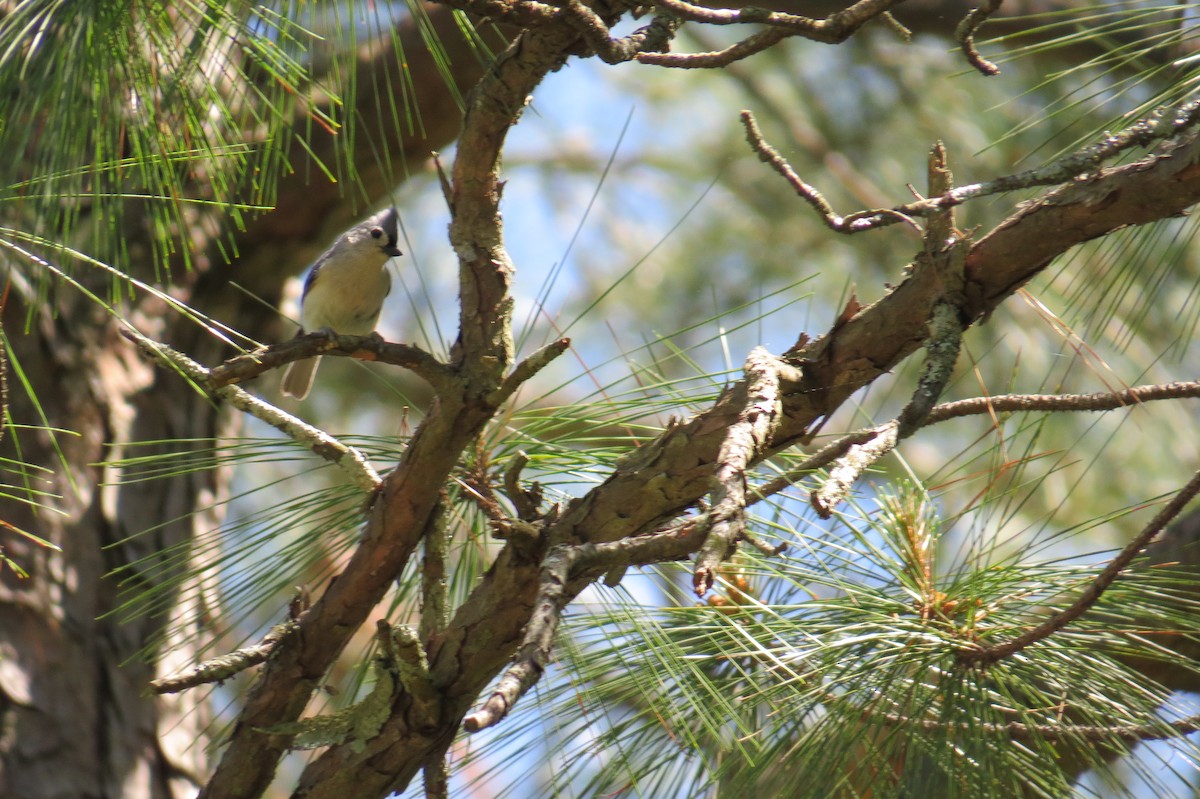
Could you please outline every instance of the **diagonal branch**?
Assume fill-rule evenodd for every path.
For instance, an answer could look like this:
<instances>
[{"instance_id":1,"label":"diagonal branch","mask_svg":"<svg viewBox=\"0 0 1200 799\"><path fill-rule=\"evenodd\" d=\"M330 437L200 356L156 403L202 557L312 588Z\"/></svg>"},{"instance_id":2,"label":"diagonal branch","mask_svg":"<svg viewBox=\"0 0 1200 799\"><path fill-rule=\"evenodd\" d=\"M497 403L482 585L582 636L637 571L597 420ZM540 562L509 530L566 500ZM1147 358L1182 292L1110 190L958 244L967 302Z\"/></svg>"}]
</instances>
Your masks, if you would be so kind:
<instances>
[{"instance_id":1,"label":"diagonal branch","mask_svg":"<svg viewBox=\"0 0 1200 799\"><path fill-rule=\"evenodd\" d=\"M355 485L367 493L379 490L382 480L365 455L357 448L347 445L320 429L308 424L234 385L212 386L210 378L212 372L185 355L163 344L151 340L132 328L122 328L122 334L133 341L144 353L180 371L186 378L203 387L214 396L276 428L295 441L307 447L313 452L343 470Z\"/></svg>"},{"instance_id":2,"label":"diagonal branch","mask_svg":"<svg viewBox=\"0 0 1200 799\"><path fill-rule=\"evenodd\" d=\"M526 98L578 40L578 34L566 28L550 27L527 32L503 53L471 93L452 177L455 213L450 226L450 241L459 259L460 333L451 355L459 387L431 405L396 467L387 475L366 520L361 541L343 571L299 622L296 645L281 647L264 667L230 736L221 761L201 796L205 799L231 799L260 794L269 784L287 743L262 730L297 718L330 666L406 566L438 505L440 493L464 448L476 439L497 408L487 400L501 386L512 361L510 280L514 269L501 241L499 158L507 133L525 107ZM439 722L410 730L407 714L392 714L380 736L334 746L307 764L296 792L311 799L346 796L337 775L353 775L358 796L385 795L397 785L406 785L431 756L441 752L461 719L443 684L438 683L431 650L431 686L441 693ZM370 760L371 768L356 768Z\"/></svg>"},{"instance_id":3,"label":"diagonal branch","mask_svg":"<svg viewBox=\"0 0 1200 799\"><path fill-rule=\"evenodd\" d=\"M1000 73L999 68L980 54L975 44L975 35L984 22L1000 8L1003 0L986 0L983 4L969 12L959 25L955 32L955 36L967 61L985 76L993 76Z\"/></svg>"},{"instance_id":4,"label":"diagonal branch","mask_svg":"<svg viewBox=\"0 0 1200 799\"><path fill-rule=\"evenodd\" d=\"M696 549L704 539L704 531L700 524L683 524L655 534L628 538L604 544L558 545L548 553L539 575L537 599L516 657L483 705L464 719L463 725L467 732L477 732L500 722L518 701L540 678L550 660L553 643L563 610L590 581L579 579L586 573L601 574L635 564L641 565L682 559Z\"/></svg>"},{"instance_id":5,"label":"diagonal branch","mask_svg":"<svg viewBox=\"0 0 1200 799\"><path fill-rule=\"evenodd\" d=\"M969 240L962 238L956 228L953 207L940 208L930 215L924 234L924 249L917 259L916 269L932 273L940 285L941 295L933 306L928 326L928 337L924 343L925 357L922 373L912 396L895 420L878 428L878 435L868 441L851 446L818 490L811 494L812 505L822 519L830 518L834 508L848 493L859 476L922 426L951 378L960 351L965 322L960 311L966 254L969 248ZM947 165L945 148L939 140L931 150L928 167L929 193L940 196L952 187L952 175Z\"/></svg>"},{"instance_id":6,"label":"diagonal branch","mask_svg":"<svg viewBox=\"0 0 1200 799\"><path fill-rule=\"evenodd\" d=\"M1142 551L1200 492L1200 471L1192 478L1152 520L1101 572L1075 602L1026 632L1007 642L963 650L958 653L959 662L966 664L988 665L1008 657L1054 634L1088 611Z\"/></svg>"}]
</instances>

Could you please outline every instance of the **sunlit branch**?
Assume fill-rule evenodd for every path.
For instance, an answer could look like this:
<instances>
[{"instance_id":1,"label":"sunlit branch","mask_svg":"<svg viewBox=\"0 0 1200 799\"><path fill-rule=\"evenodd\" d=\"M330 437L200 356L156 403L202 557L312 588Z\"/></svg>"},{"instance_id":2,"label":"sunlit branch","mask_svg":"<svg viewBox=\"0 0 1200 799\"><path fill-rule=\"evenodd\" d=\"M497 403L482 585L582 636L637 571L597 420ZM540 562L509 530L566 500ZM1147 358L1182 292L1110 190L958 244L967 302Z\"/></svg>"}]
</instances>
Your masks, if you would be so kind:
<instances>
[{"instance_id":1,"label":"sunlit branch","mask_svg":"<svg viewBox=\"0 0 1200 799\"><path fill-rule=\"evenodd\" d=\"M1086 175L1126 150L1168 139L1193 127L1200 121L1200 99L1158 109L1119 133L1107 135L1104 139L1044 166L983 182L957 187L943 194L886 209L869 209L842 216L836 214L817 189L804 182L786 161L763 138L749 111L741 112L751 146L761 159L782 175L799 195L815 209L827 227L837 232L852 234L901 222L915 225L914 219L985 196L1035 187L1064 184Z\"/></svg>"},{"instance_id":2,"label":"sunlit branch","mask_svg":"<svg viewBox=\"0 0 1200 799\"><path fill-rule=\"evenodd\" d=\"M722 50L702 53L641 53L635 59L640 63L665 67L707 69L724 67L770 48L781 41L795 35L782 28L769 28L752 35Z\"/></svg>"},{"instance_id":3,"label":"sunlit branch","mask_svg":"<svg viewBox=\"0 0 1200 799\"><path fill-rule=\"evenodd\" d=\"M1130 543L1117 555L1070 606L1054 614L1042 623L1023 634L1003 643L960 650L957 657L962 663L986 665L997 662L1049 637L1088 611L1142 551L1185 507L1200 491L1200 471L1192 478Z\"/></svg>"},{"instance_id":4,"label":"sunlit branch","mask_svg":"<svg viewBox=\"0 0 1200 799\"><path fill-rule=\"evenodd\" d=\"M292 339L286 342L235 357L208 371L208 384L215 389L228 385L241 383L291 362L314 356L342 356L399 366L409 370L426 381L437 391L454 378L451 368L416 346L386 342L376 334L361 336L342 335L325 331L316 331Z\"/></svg>"},{"instance_id":5,"label":"sunlit branch","mask_svg":"<svg viewBox=\"0 0 1200 799\"><path fill-rule=\"evenodd\" d=\"M298 629L294 620L289 620L273 626L260 642L208 660L184 672L150 681L150 687L153 692L159 694L175 693L204 684L224 681L247 669L265 661L280 642Z\"/></svg>"},{"instance_id":6,"label":"sunlit branch","mask_svg":"<svg viewBox=\"0 0 1200 799\"><path fill-rule=\"evenodd\" d=\"M164 362L214 396L276 428L317 455L342 469L356 486L367 492L375 492L383 482L362 451L343 443L327 433L306 423L234 385L211 387L209 381L210 371L183 354L163 344L150 339L133 329L127 327L122 329L122 334L133 341L140 350L155 359Z\"/></svg>"},{"instance_id":7,"label":"sunlit branch","mask_svg":"<svg viewBox=\"0 0 1200 799\"><path fill-rule=\"evenodd\" d=\"M516 365L497 390L488 398L490 403L495 406L499 406L511 396L522 384L530 379L542 369L559 356L570 346L570 338L562 338L548 344L536 351Z\"/></svg>"},{"instance_id":8,"label":"sunlit branch","mask_svg":"<svg viewBox=\"0 0 1200 799\"><path fill-rule=\"evenodd\" d=\"M1062 395L1016 394L969 398L935 406L923 422L924 427L963 417L985 414L993 416L1001 414L1036 412L1090 412L1114 410L1153 401L1200 397L1200 381L1184 381L1134 387L1120 391ZM781 475L750 491L747 505L754 504L787 489L803 477L833 462L855 445L863 444L883 434L886 427L895 423L889 422L884 425L852 432L834 440Z\"/></svg>"},{"instance_id":9,"label":"sunlit branch","mask_svg":"<svg viewBox=\"0 0 1200 799\"><path fill-rule=\"evenodd\" d=\"M937 276L942 296L934 305L929 319L922 373L911 398L893 422L880 427L878 435L869 441L851 446L820 487L811 494L812 505L822 519L829 519L835 506L845 498L854 483L864 472L894 449L900 442L921 428L951 378L960 350L966 323L960 308L965 277L964 268L971 241L959 237L955 224L953 208L943 208L931 214L924 235L924 250L917 258L915 269L933 272ZM945 146L939 141L931 149L928 165L928 186L931 194L942 194L953 186L953 176L948 166Z\"/></svg>"},{"instance_id":10,"label":"sunlit branch","mask_svg":"<svg viewBox=\"0 0 1200 799\"><path fill-rule=\"evenodd\" d=\"M739 114L747 132L747 141L762 161L770 166L790 184L795 192L817 212L825 225L836 232L851 233L885 224L881 223L865 226L858 224L864 218L886 218L892 221L906 222L920 231L920 225L907 214L888 209L869 209L845 217L837 215L819 190L804 181L781 154L765 140L752 113L746 109Z\"/></svg>"},{"instance_id":11,"label":"sunlit branch","mask_svg":"<svg viewBox=\"0 0 1200 799\"><path fill-rule=\"evenodd\" d=\"M684 523L663 532L599 544L559 545L551 549L543 562L533 614L526 626L518 652L513 662L480 708L464 718L463 727L467 732L476 732L499 723L515 704L540 678L548 662L563 609L591 580L579 580L585 574L601 574L623 567L678 560L695 551L703 539L703 532L696 523Z\"/></svg>"},{"instance_id":12,"label":"sunlit branch","mask_svg":"<svg viewBox=\"0 0 1200 799\"><path fill-rule=\"evenodd\" d=\"M682 19L701 23L722 25L743 24L761 24L785 30L792 34L823 43L835 44L845 41L867 22L885 13L900 0L860 0L842 11L835 12L825 19L820 19L751 7L739 9L715 9L697 5L681 0L651 0L651 5Z\"/></svg>"},{"instance_id":13,"label":"sunlit branch","mask_svg":"<svg viewBox=\"0 0 1200 799\"><path fill-rule=\"evenodd\" d=\"M746 389L745 404L736 421L729 426L717 456L711 507L704 520L705 541L697 555L692 586L698 595L703 596L713 584L717 566L727 558L745 531L746 472L750 465L769 445L781 407L778 359L759 346L750 352L744 366Z\"/></svg>"}]
</instances>

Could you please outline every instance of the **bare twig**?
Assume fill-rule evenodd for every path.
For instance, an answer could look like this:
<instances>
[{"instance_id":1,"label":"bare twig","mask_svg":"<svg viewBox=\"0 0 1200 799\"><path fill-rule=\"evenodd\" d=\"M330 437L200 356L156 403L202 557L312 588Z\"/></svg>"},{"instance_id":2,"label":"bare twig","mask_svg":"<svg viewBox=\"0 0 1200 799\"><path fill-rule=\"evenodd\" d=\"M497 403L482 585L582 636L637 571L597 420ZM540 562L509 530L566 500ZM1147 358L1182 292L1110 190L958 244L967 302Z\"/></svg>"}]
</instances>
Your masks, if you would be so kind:
<instances>
[{"instance_id":1,"label":"bare twig","mask_svg":"<svg viewBox=\"0 0 1200 799\"><path fill-rule=\"evenodd\" d=\"M521 646L513 663L501 678L491 694L480 709L464 717L463 726L467 732L476 732L495 724L504 718L523 694L539 680L549 660L555 634L561 618L562 609L571 599L566 590L570 570L584 555L579 546L559 545L551 550L543 563L539 579L539 591L532 615L527 625Z\"/></svg>"},{"instance_id":2,"label":"bare twig","mask_svg":"<svg viewBox=\"0 0 1200 799\"><path fill-rule=\"evenodd\" d=\"M1192 478L1151 521L1096 577L1076 601L1027 632L1003 643L960 650L958 657L961 663L985 665L997 662L1049 637L1088 611L1142 551L1184 508L1200 491L1200 471Z\"/></svg>"},{"instance_id":3,"label":"bare twig","mask_svg":"<svg viewBox=\"0 0 1200 799\"><path fill-rule=\"evenodd\" d=\"M751 7L739 9L715 9L693 4L682 0L651 0L651 4L676 17L686 20L717 25L748 24L761 24L785 30L792 34L823 43L834 44L843 42L869 21L888 12L900 0L859 0L843 10L821 19Z\"/></svg>"},{"instance_id":4,"label":"bare twig","mask_svg":"<svg viewBox=\"0 0 1200 799\"><path fill-rule=\"evenodd\" d=\"M912 31L897 20L891 12L885 12L879 17L891 30L897 34L904 43L911 43L913 38Z\"/></svg>"},{"instance_id":5,"label":"bare twig","mask_svg":"<svg viewBox=\"0 0 1200 799\"><path fill-rule=\"evenodd\" d=\"M933 317L930 322L930 336L926 344L926 357L921 377L912 397L896 419L875 429L870 439L849 445L845 453L820 487L811 494L812 505L821 518L829 519L834 508L848 493L860 475L889 453L902 441L927 423L934 403L940 396L951 376L960 349L963 326L958 308L946 301L935 304Z\"/></svg>"},{"instance_id":6,"label":"bare twig","mask_svg":"<svg viewBox=\"0 0 1200 799\"><path fill-rule=\"evenodd\" d=\"M745 531L746 483L745 477L747 468L769 445L776 420L781 412L779 387L780 377L775 358L763 348L757 346L748 356L745 363L746 393L745 405L737 420L729 427L718 453L711 507L705 517L706 539L697 556L693 580L693 589L702 597L713 584L716 567L725 560Z\"/></svg>"},{"instance_id":7,"label":"bare twig","mask_svg":"<svg viewBox=\"0 0 1200 799\"><path fill-rule=\"evenodd\" d=\"M365 491L375 492L383 482L362 452L341 442L318 428L314 427L233 385L211 387L209 380L210 371L183 354L163 344L153 341L132 328L126 327L121 332L146 354L176 369L187 378L217 397L269 424L331 463L342 469L358 487Z\"/></svg>"},{"instance_id":8,"label":"bare twig","mask_svg":"<svg viewBox=\"0 0 1200 799\"><path fill-rule=\"evenodd\" d=\"M533 612L523 634L522 643L512 664L479 709L465 717L463 725L467 732L476 732L496 724L504 718L523 694L537 682L549 661L555 634L564 608L591 580L579 580L583 573L602 573L634 564L647 564L682 559L697 548L703 540L703 532L698 524L684 523L659 533L600 544L559 545L551 549L543 562L539 580L539 589Z\"/></svg>"},{"instance_id":9,"label":"bare twig","mask_svg":"<svg viewBox=\"0 0 1200 799\"><path fill-rule=\"evenodd\" d=\"M1180 381L1164 384L1154 384L1132 387L1125 390L1063 395L1013 394L971 398L938 405L931 412L925 423L929 425L965 416L982 414L1048 411L1090 412L1111 410L1139 405L1146 402L1185 398L1200 398L1200 381Z\"/></svg>"},{"instance_id":10,"label":"bare twig","mask_svg":"<svg viewBox=\"0 0 1200 799\"><path fill-rule=\"evenodd\" d=\"M495 406L499 406L511 396L518 388L564 352L570 345L570 338L562 338L548 344L533 353L515 366L511 372L507 375L498 389L489 396L488 401Z\"/></svg>"},{"instance_id":11,"label":"bare twig","mask_svg":"<svg viewBox=\"0 0 1200 799\"><path fill-rule=\"evenodd\" d=\"M766 163L787 180L799 196L815 210L827 227L836 232L852 233L864 228L856 224L860 219L882 217L904 222L920 230L920 226L908 215L889 209L873 209L859 212L847 217L838 216L819 191L801 178L782 155L765 140L752 113L746 109L739 114L747 132L747 140L762 161Z\"/></svg>"},{"instance_id":12,"label":"bare twig","mask_svg":"<svg viewBox=\"0 0 1200 799\"><path fill-rule=\"evenodd\" d=\"M881 428L873 428L848 433L823 447L783 474L752 490L747 501L747 507L787 489L803 477L837 460L846 453L855 445L860 445L870 441L881 434Z\"/></svg>"},{"instance_id":13,"label":"bare twig","mask_svg":"<svg viewBox=\"0 0 1200 799\"><path fill-rule=\"evenodd\" d=\"M1100 141L1044 166L983 182L957 187L945 193L886 209L863 210L843 217L836 215L818 191L804 182L778 153L765 142L756 126L751 130L752 116L743 110L742 118L747 127L751 145L762 159L789 181L798 194L818 212L826 225L837 232L852 234L901 222L915 226L914 218L927 216L937 210L959 205L976 198L1023 189L1067 183L1086 175L1126 150L1170 138L1200 123L1200 99L1157 109L1119 133L1107 135Z\"/></svg>"},{"instance_id":14,"label":"bare twig","mask_svg":"<svg viewBox=\"0 0 1200 799\"><path fill-rule=\"evenodd\" d=\"M774 545L769 544L760 538L748 529L743 529L742 534L742 539L761 552L761 553L770 557L778 556L788 549L788 545L785 541Z\"/></svg>"},{"instance_id":15,"label":"bare twig","mask_svg":"<svg viewBox=\"0 0 1200 799\"><path fill-rule=\"evenodd\" d=\"M985 76L993 76L1000 73L999 68L980 54L975 44L975 35L984 22L1001 6L1003 0L987 0L982 5L969 12L956 29L955 36L967 61Z\"/></svg>"},{"instance_id":16,"label":"bare twig","mask_svg":"<svg viewBox=\"0 0 1200 799\"><path fill-rule=\"evenodd\" d=\"M1014 394L964 399L935 406L922 423L922 427L968 416L986 414L991 415L1022 412L1089 412L1106 411L1135 406L1145 402L1185 398L1200 398L1200 381L1184 381L1171 383L1139 386L1116 392L1061 395ZM756 503L787 489L803 477L835 461L855 445L861 445L883 434L890 422L883 426L855 431L834 440L781 475L751 490L747 505Z\"/></svg>"},{"instance_id":17,"label":"bare twig","mask_svg":"<svg viewBox=\"0 0 1200 799\"><path fill-rule=\"evenodd\" d=\"M204 684L224 681L249 668L265 661L278 644L298 629L294 620L290 619L273 626L259 643L238 649L232 652L206 661L185 672L150 681L150 689L157 694L175 693Z\"/></svg>"},{"instance_id":18,"label":"bare twig","mask_svg":"<svg viewBox=\"0 0 1200 799\"><path fill-rule=\"evenodd\" d=\"M723 50L703 53L641 53L635 58L639 63L674 68L721 68L767 49L792 35L783 28L769 28L751 35Z\"/></svg>"},{"instance_id":19,"label":"bare twig","mask_svg":"<svg viewBox=\"0 0 1200 799\"><path fill-rule=\"evenodd\" d=\"M913 394L894 422L880 427L878 435L869 441L852 446L819 489L811 493L812 506L822 518L829 518L834 508L846 495L859 476L922 426L951 378L960 351L965 322L960 308L966 258L970 241L958 237L954 222L954 208L943 208L930 214L924 238L925 247L916 264L917 269L934 271L939 278L941 297L934 304L928 326L923 370ZM930 194L943 194L952 187L952 175L947 165L945 147L938 141L931 150L928 167L928 181Z\"/></svg>"},{"instance_id":20,"label":"bare twig","mask_svg":"<svg viewBox=\"0 0 1200 799\"><path fill-rule=\"evenodd\" d=\"M316 331L292 339L286 342L235 357L208 371L208 383L213 389L244 382L285 364L317 355L326 356L343 356L400 366L417 374L439 392L454 378L451 368L416 346L386 342L377 334L362 336L341 335L327 331Z\"/></svg>"},{"instance_id":21,"label":"bare twig","mask_svg":"<svg viewBox=\"0 0 1200 799\"><path fill-rule=\"evenodd\" d=\"M899 441L899 420L892 420L877 428L873 437L863 443L850 446L845 454L839 458L835 467L831 469L819 488L810 493L811 504L821 518L828 519L832 514L833 509L850 491L855 481L868 469L896 447Z\"/></svg>"}]
</instances>

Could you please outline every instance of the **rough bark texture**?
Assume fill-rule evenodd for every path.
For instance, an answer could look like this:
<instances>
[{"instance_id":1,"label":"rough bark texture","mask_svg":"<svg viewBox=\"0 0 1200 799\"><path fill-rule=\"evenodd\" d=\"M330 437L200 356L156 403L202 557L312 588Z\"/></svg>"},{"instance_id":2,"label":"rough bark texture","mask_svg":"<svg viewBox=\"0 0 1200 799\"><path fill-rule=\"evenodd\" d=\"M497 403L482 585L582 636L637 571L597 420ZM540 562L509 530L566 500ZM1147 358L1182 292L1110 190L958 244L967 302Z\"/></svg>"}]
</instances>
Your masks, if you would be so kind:
<instances>
[{"instance_id":1,"label":"rough bark texture","mask_svg":"<svg viewBox=\"0 0 1200 799\"><path fill-rule=\"evenodd\" d=\"M442 716L432 727L410 725L406 697L398 696L392 716L377 738L332 747L307 768L296 796L334 797L352 788L364 795L382 795L405 786L428 759L442 751L455 734L467 709L516 649L534 606L541 550L526 543L508 545L442 634L427 642L434 685L442 692ZM1129 225L1170 217L1200 200L1200 146L1195 135L1129 166L1101 171L1093 180L1053 191L1023 207L972 246L966 260L966 317L978 321L1062 253L1081 243ZM647 533L689 509L710 491L721 445L746 405L746 384L739 381L709 409L630 453L606 482L571 503L545 531L541 541L602 542ZM852 393L888 371L921 346L933 303L941 297L940 279L930 270L915 270L909 278L877 303L851 314L805 352L804 380L784 390L783 417L772 442L776 449L792 444L819 418L832 412ZM415 461L426 459L427 435L439 437L447 449L464 441L443 420L468 409L467 403L437 408L382 496L369 523L365 548L381 547L375 557L386 573L398 565L391 553L412 551L412 532L421 527L432 504L428 487L407 472ZM476 234L468 244L462 236L493 223L494 209L485 203L459 209L463 226L452 228L451 237L463 262L465 352L499 353L504 345L493 338L497 298L487 287L503 284L508 266L493 237ZM303 652L288 651L264 671L249 718L270 707L270 715L297 713L314 684L315 673L282 670L341 649L348 633L327 621L325 604L340 608L349 589L341 581L371 582L351 564L335 587L302 624ZM541 33L512 48L498 71L503 79L481 85L471 105L503 117L530 86L528 80L553 63L551 34ZM233 796L266 783L282 746L242 727L204 795ZM426 477L441 475L448 464L440 450L420 472ZM456 190L467 192L479 175L456 169ZM493 131L477 140L489 155L497 147ZM489 384L493 362L484 358L475 367ZM490 197L490 183L478 195Z\"/></svg>"},{"instance_id":2,"label":"rough bark texture","mask_svg":"<svg viewBox=\"0 0 1200 799\"><path fill-rule=\"evenodd\" d=\"M162 629L165 619L97 619L115 607L116 586L104 573L188 540L208 519L189 515L214 503L225 489L219 471L158 483L103 487L115 477L99 465L133 441L216 437L227 422L220 411L171 373L155 370L136 357L108 319L87 302L62 295L57 318L41 307L24 335L25 306L11 296L2 323L42 402L50 425L81 431L81 437L23 433L20 457L51 469L53 491L65 497L62 516L5 504L2 518L62 546L61 554L6 536L5 551L32 574L25 582L5 572L0 583L0 794L17 799L60 797L170 797L190 795L208 775L202 745L205 715L188 697L154 700L142 694L151 677L185 664L145 664L133 656ZM491 168L508 127L526 94L576 46L571 33L552 29L523 41L472 98L472 113L496 118L477 129L455 180L458 213L451 239L463 265L463 331L457 352L461 391L436 403L371 509L364 541L345 571L303 620L302 645L285 648L264 670L205 796L256 797L270 781L285 742L257 730L298 716L330 664L410 556L454 461L494 411L487 398L512 362L505 328L511 267L495 232L498 194ZM333 746L305 770L300 796L380 796L407 783L429 756L445 751L467 710L510 658L532 610L541 549L508 545L444 633L427 642L433 681L442 694L441 717L435 726L413 724L402 695L381 734L363 747ZM1174 149L1035 200L973 245L967 261L967 292L971 317L983 317L1063 251L1114 230L1178 214L1200 199L1200 170L1196 138ZM745 385L733 385L714 406L631 453L605 483L569 505L546 533L557 540L603 542L650 531L690 508L709 491L718 451L745 404ZM267 341L282 337L273 315L228 286L231 278L268 300L277 296L283 278L299 270L357 211L339 188L299 170L280 187L280 210L256 221L239 237L239 260L231 267L204 258L181 290L192 304ZM857 313L809 350L804 382L785 393L774 448L790 446L812 423L920 347L937 286L918 272L877 303ZM360 97L360 150L352 155L365 197L374 200L459 132L460 115L412 24L402 30L424 134L399 137L374 111L382 106L369 90ZM429 8L463 92L486 74L444 8ZM160 336L210 365L221 359L221 348L190 325L176 325L150 304L142 312L161 319ZM208 635L206 593L198 587L169 616L198 642ZM358 86L387 86L378 72L395 69L396 57L383 45L362 54ZM12 418L32 423L38 414L10 390ZM920 29L923 4L908 3L901 18ZM312 145L328 161L337 142L322 138ZM961 6L924 17L958 20ZM392 170L379 166L373 152L390 151ZM0 454L12 455L12 437L0 442ZM1175 687L1196 688L1191 672ZM58 466L57 443L71 475ZM493 41L502 50L512 32Z\"/></svg>"},{"instance_id":3,"label":"rough bark texture","mask_svg":"<svg viewBox=\"0 0 1200 799\"><path fill-rule=\"evenodd\" d=\"M61 553L35 546L20 537L4 535L4 551L31 574L22 581L6 570L0 575L0 795L17 799L162 799L193 796L210 771L206 749L208 715L203 691L154 699L145 694L150 679L190 666L204 641L209 640L215 608L203 586L184 586L185 602L165 598L166 616L128 620L108 615L117 605L118 582L106 573L183 544L217 521L214 508L225 489L223 471L124 486L112 485L120 476L101 464L127 454L130 442L216 438L232 417L173 375L146 363L119 334L111 318L67 288L34 313L31 330L24 333L26 309L16 291L8 294L2 324L12 340L12 358L26 370L51 427L80 432L82 436L23 432L0 441L0 456L15 457L49 469L47 490L64 498L57 511L36 512L15 502L0 501L0 518L62 547ZM316 171L301 167L280 186L280 211L255 220L239 238L240 259L226 266L216 253L219 217L195 219L196 272L180 275L179 297L217 319L236 320L240 330L268 341L286 336L275 315L228 284L234 279L267 299L277 298L284 278L301 270L335 231L360 211ZM351 154L365 193L374 202L457 134L462 117L451 91L442 82L416 25L408 21L399 32L415 81L423 135L402 135L375 112L384 107L371 89L359 96L360 151ZM218 342L151 300L138 309L144 327L210 365L230 355ZM484 67L445 8L430 7L434 28L446 48L459 89L465 92L481 75ZM380 73L397 71L390 42L361 52L357 82L362 88L388 85ZM169 628L187 639L192 648L165 642L174 652L171 662L144 662L138 653ZM39 415L19 389L8 393L13 420L36 425ZM332 163L338 140L328 136L313 143L318 156ZM390 153L392 172L381 170L373 155L376 146ZM298 146L291 163L304 166L310 156ZM506 43L490 29L485 36L495 48ZM139 568L136 579L162 579ZM0 265L0 285L6 284L8 265Z\"/></svg>"}]
</instances>

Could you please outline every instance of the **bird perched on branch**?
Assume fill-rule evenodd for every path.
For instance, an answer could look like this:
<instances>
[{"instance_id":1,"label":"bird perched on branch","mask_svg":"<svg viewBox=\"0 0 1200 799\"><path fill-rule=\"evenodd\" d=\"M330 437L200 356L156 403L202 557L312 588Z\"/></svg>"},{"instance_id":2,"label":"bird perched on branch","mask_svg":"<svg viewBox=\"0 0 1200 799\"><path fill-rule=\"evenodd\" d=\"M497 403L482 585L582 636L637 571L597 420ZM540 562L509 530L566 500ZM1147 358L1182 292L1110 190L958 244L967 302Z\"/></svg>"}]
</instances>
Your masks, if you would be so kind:
<instances>
[{"instance_id":1,"label":"bird perched on branch","mask_svg":"<svg viewBox=\"0 0 1200 799\"><path fill-rule=\"evenodd\" d=\"M378 321L384 299L390 291L390 277L385 267L389 258L403 254L397 247L398 214L394 208L388 208L346 231L314 263L305 281L301 303L301 330L299 334L325 329L348 335L367 335L373 331ZM280 389L284 395L302 399L309 394L320 357L290 363L283 377Z\"/></svg>"}]
</instances>

